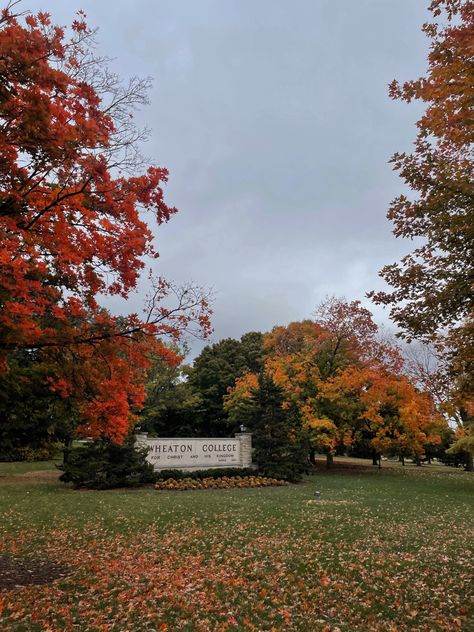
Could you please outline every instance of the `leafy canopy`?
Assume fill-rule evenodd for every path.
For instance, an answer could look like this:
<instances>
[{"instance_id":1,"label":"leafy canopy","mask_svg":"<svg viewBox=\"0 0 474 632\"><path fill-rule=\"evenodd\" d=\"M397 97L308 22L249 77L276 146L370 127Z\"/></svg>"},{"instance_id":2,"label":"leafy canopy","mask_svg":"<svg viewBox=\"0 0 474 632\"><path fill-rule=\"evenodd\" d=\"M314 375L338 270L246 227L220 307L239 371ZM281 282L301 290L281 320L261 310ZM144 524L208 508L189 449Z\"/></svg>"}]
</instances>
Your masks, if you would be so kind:
<instances>
[{"instance_id":1,"label":"leafy canopy","mask_svg":"<svg viewBox=\"0 0 474 632\"><path fill-rule=\"evenodd\" d=\"M81 430L89 436L105 435L119 442L125 437L144 398L143 380L150 350L172 363L178 360L156 337L169 336L177 340L193 321L204 334L209 331L208 306L203 292L193 287L177 288L161 279L154 280L144 319L135 314L124 318L115 317L99 307L98 295L127 297L136 287L146 257L156 257L150 221L159 226L177 211L164 202L163 187L169 174L161 167L144 167L138 148L144 134L133 125L133 109L146 102L147 81L134 78L124 87L103 61L92 54L93 36L81 12L68 31L52 23L49 14L15 15L12 10L17 3L12 1L0 14L0 273L0 367L8 373L9 355L16 350L37 351L50 372L46 379L51 391L76 402L82 422ZM177 300L172 304L162 302L171 296Z\"/></svg>"},{"instance_id":2,"label":"leafy canopy","mask_svg":"<svg viewBox=\"0 0 474 632\"><path fill-rule=\"evenodd\" d=\"M378 453L389 452L422 458L426 447L439 442L439 432L446 424L437 413L433 400L429 394L420 392L401 372L401 358L397 348L380 339L370 312L357 301L349 302L331 296L317 309L314 321L308 320L277 327L264 336L263 373L282 393L282 420L286 411L297 410L301 428L308 432L312 446L330 457L338 450L347 450L365 439ZM238 379L226 398L225 406L232 421L245 423L255 394L261 386L261 380L257 374L248 372Z\"/></svg>"},{"instance_id":3,"label":"leafy canopy","mask_svg":"<svg viewBox=\"0 0 474 632\"><path fill-rule=\"evenodd\" d=\"M413 194L398 196L391 204L387 217L393 222L395 236L417 240L418 246L398 262L385 266L380 273L393 290L370 293L376 302L391 306L391 316L408 340L416 338L435 343L439 352L448 359L452 384L449 400L451 408L459 410L454 417L462 418L461 433L471 433L474 420L474 123L473 113L474 91L474 2L470 0L433 0L429 6L434 19L422 28L431 41L426 76L400 85L396 80L390 86L390 97L410 102L415 99L426 103L426 110L418 122L418 132L412 153L395 153L391 162ZM468 449L470 455L469 468L472 469L472 448ZM459 445L470 446L468 441Z\"/></svg>"}]
</instances>

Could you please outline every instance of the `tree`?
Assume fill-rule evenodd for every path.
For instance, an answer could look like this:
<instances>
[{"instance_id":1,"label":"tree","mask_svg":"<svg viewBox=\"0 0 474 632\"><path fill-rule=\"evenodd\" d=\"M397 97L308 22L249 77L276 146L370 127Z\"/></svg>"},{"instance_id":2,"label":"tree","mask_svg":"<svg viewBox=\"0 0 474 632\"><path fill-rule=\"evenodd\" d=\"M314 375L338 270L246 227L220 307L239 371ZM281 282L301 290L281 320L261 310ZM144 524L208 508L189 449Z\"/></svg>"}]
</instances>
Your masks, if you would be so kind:
<instances>
[{"instance_id":1,"label":"tree","mask_svg":"<svg viewBox=\"0 0 474 632\"><path fill-rule=\"evenodd\" d=\"M228 416L223 404L223 399L229 388L233 386L237 378L249 371L258 373L261 365L262 341L263 337L261 333L255 332L250 332L243 335L239 341L229 338L220 341L212 345L206 346L201 353L195 360L189 376L189 382L201 399L197 420L200 434L204 436L226 436L234 429L235 424L229 421Z\"/></svg>"},{"instance_id":2,"label":"tree","mask_svg":"<svg viewBox=\"0 0 474 632\"><path fill-rule=\"evenodd\" d=\"M377 454L395 454L403 458L407 457L414 458L419 464L425 456L425 450L428 446L440 444L440 432L448 425L437 411L432 398L428 393L418 391L405 375L395 374L383 366L375 367L349 367L326 382L322 387L321 396L330 400L338 411L348 419L352 419L353 440L357 443L361 436L368 441Z\"/></svg>"},{"instance_id":3,"label":"tree","mask_svg":"<svg viewBox=\"0 0 474 632\"><path fill-rule=\"evenodd\" d=\"M314 313L314 322L328 332L327 352L329 352L328 367L325 372L329 378L339 366L336 358L340 357L339 363L344 366L367 363L373 365L382 365L396 372L400 370L403 364L403 360L398 347L373 320L373 316L369 309L363 307L360 300L348 301L343 297L328 296L319 304Z\"/></svg>"},{"instance_id":4,"label":"tree","mask_svg":"<svg viewBox=\"0 0 474 632\"><path fill-rule=\"evenodd\" d=\"M71 482L76 488L105 489L130 486L137 486L147 483L152 483L156 479L152 465L147 460L147 449L137 448L134 435L129 435L121 445L105 438L92 442L73 450L67 462L60 466L63 471L60 480L66 483Z\"/></svg>"},{"instance_id":5,"label":"tree","mask_svg":"<svg viewBox=\"0 0 474 632\"><path fill-rule=\"evenodd\" d=\"M272 378L262 370L257 376L251 377L250 373L236 381L238 386L226 399L226 408L234 422L244 425L253 432L254 458L262 475L278 478L282 478L294 482L298 481L308 469L308 443L306 434L303 430L297 407L289 404L282 388L276 385Z\"/></svg>"},{"instance_id":6,"label":"tree","mask_svg":"<svg viewBox=\"0 0 474 632\"><path fill-rule=\"evenodd\" d=\"M277 384L282 387L287 395L299 408L303 422L310 432L313 449L325 453L329 467L337 450L346 450L354 443L357 424L357 397L354 406L346 400L346 406L336 405L326 394L326 384L332 379L350 369L350 374L372 367L389 367L395 371L401 367L401 359L397 349L378 338L378 326L373 322L372 314L357 301L347 301L343 298L327 297L317 308L314 321L307 320L300 323L292 323L286 327L276 327L264 339L265 367Z\"/></svg>"},{"instance_id":7,"label":"tree","mask_svg":"<svg viewBox=\"0 0 474 632\"><path fill-rule=\"evenodd\" d=\"M140 415L139 425L141 430L163 437L195 436L199 434L198 415L202 402L200 395L190 384L188 378L190 367L185 365L170 365L160 356L152 360L152 364L147 373L146 388L146 400ZM184 352L175 348L175 352L182 356Z\"/></svg>"},{"instance_id":8,"label":"tree","mask_svg":"<svg viewBox=\"0 0 474 632\"><path fill-rule=\"evenodd\" d=\"M105 435L119 442L126 436L144 399L144 379L150 351L174 363L177 357L159 341L165 335L177 339L194 323L204 335L210 331L208 302L203 291L189 286L180 289L160 279L154 281L144 316L114 317L98 305L98 295L117 295L126 299L137 283L146 256L156 257L151 227L144 222L146 214L159 225L167 221L176 210L164 203L163 186L167 179L167 170L150 166L142 174L143 163L138 148L144 134L133 125L133 109L146 102L147 82L134 78L124 88L117 77L109 71L105 61L92 55L93 33L87 26L82 12L72 24L69 37L63 28L52 25L49 14L15 15L12 9L18 2L10 2L0 15L0 293L0 370L8 372L12 351L35 351L49 371L48 380L51 392L78 402L81 421L79 431L91 436Z\"/></svg>"},{"instance_id":9,"label":"tree","mask_svg":"<svg viewBox=\"0 0 474 632\"><path fill-rule=\"evenodd\" d=\"M472 56L474 33L474 2L459 0L434 0L429 7L436 17L444 10L449 25L443 28L434 23L425 25L424 30L432 39L427 76L400 86L395 80L390 87L390 96L409 102L418 98L428 104L425 113L418 122L418 133L413 154L395 153L391 162L409 187L418 196L411 199L402 194L392 202L387 216L394 224L394 234L398 237L421 238L422 244L400 262L384 268L381 274L396 290L372 294L378 302L392 305L392 317L403 329L408 337L429 336L443 328L462 327L464 319L471 319L474 306L472 287L474 252L473 247L474 203L472 102L474 98L474 64Z\"/></svg>"},{"instance_id":10,"label":"tree","mask_svg":"<svg viewBox=\"0 0 474 632\"><path fill-rule=\"evenodd\" d=\"M394 236L416 239L419 245L399 262L386 266L380 273L394 290L370 294L376 302L391 306L391 317L400 326L404 337L431 340L440 337L450 361L450 369L454 376L456 393L450 396L460 402L465 432L472 433L472 394L474 390L474 288L474 130L472 108L474 97L474 2L470 0L433 0L429 6L434 18L443 17L445 25L441 26L435 22L425 24L423 30L432 39L426 76L400 85L395 81L390 86L390 97L409 102L415 98L427 104L425 113L418 122L418 132L413 153L396 153L392 158L392 163L414 195L400 195L392 203L387 216L394 223Z\"/></svg>"},{"instance_id":11,"label":"tree","mask_svg":"<svg viewBox=\"0 0 474 632\"><path fill-rule=\"evenodd\" d=\"M309 433L313 461L315 449L326 454L329 467L339 439L337 426L334 419L329 416L319 397L321 386L331 370L336 372L345 362L342 346L335 351L331 343L331 333L313 321L306 321L290 323L287 327L275 327L264 339L264 362L265 370L278 387L285 393L285 405L289 407L296 406L299 411L301 422Z\"/></svg>"},{"instance_id":12,"label":"tree","mask_svg":"<svg viewBox=\"0 0 474 632\"><path fill-rule=\"evenodd\" d=\"M43 460L54 457L63 444L67 442L73 431L74 412L70 408L70 402L51 392L48 387L48 368L38 360L38 354L34 352L18 351L10 355L9 371L0 381L0 461Z\"/></svg>"},{"instance_id":13,"label":"tree","mask_svg":"<svg viewBox=\"0 0 474 632\"><path fill-rule=\"evenodd\" d=\"M474 454L474 435L472 431L472 424L471 427L459 427L455 436L455 440L451 446L446 452L449 455L460 455L465 460L467 460L466 467L467 471L473 471L473 467L472 465Z\"/></svg>"},{"instance_id":14,"label":"tree","mask_svg":"<svg viewBox=\"0 0 474 632\"><path fill-rule=\"evenodd\" d=\"M263 340L263 372L284 393L283 408L295 409L312 448L326 454L328 468L338 451L344 452L362 443L373 452L374 463L379 461L381 453L395 453L421 459L425 453L425 447L439 442L439 428L445 426L445 422L436 412L433 400L427 393L421 392L401 373L402 361L398 347L381 337L370 312L358 302L330 297L317 309L315 321L308 320L274 328ZM257 387L258 374L248 372L238 379L225 400L231 420L244 420L254 391Z\"/></svg>"}]
</instances>

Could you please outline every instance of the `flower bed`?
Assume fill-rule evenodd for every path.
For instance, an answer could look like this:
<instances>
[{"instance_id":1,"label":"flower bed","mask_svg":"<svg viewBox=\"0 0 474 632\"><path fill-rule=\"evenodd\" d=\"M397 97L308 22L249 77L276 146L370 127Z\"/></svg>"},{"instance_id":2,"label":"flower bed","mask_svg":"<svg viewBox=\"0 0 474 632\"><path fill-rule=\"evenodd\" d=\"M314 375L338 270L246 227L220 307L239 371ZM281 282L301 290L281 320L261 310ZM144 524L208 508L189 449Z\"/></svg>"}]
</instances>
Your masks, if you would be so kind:
<instances>
[{"instance_id":1,"label":"flower bed","mask_svg":"<svg viewBox=\"0 0 474 632\"><path fill-rule=\"evenodd\" d=\"M176 490L207 489L219 489L242 488L256 487L283 486L289 485L287 481L271 478L258 476L230 477L224 476L220 478L209 477L199 480L191 478L185 478L178 480L172 478L164 479L159 479L155 484L155 489L160 490Z\"/></svg>"}]
</instances>

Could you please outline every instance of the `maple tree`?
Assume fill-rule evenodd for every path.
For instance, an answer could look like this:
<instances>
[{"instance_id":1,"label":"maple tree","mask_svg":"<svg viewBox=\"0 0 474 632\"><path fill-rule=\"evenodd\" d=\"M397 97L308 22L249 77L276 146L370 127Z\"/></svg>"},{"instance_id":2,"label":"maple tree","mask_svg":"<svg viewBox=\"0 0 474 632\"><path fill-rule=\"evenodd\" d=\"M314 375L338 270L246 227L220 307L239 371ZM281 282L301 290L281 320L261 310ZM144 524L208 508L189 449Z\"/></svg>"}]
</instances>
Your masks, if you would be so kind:
<instances>
[{"instance_id":1,"label":"maple tree","mask_svg":"<svg viewBox=\"0 0 474 632\"><path fill-rule=\"evenodd\" d=\"M290 324L287 328L275 328L266 341L264 346L268 351L266 366L277 383L281 385L298 400L304 422L311 431L313 447L325 453L328 466L332 464L333 456L338 448L347 449L355 443L356 412L352 406L346 407L334 403L326 394L326 384L337 375L345 375L346 370L361 372L369 367L399 370L401 366L401 358L396 347L387 343L378 336L378 329L369 310L363 307L359 301L347 301L342 298L328 297L316 308L314 321Z\"/></svg>"},{"instance_id":2,"label":"maple tree","mask_svg":"<svg viewBox=\"0 0 474 632\"><path fill-rule=\"evenodd\" d=\"M445 327L464 326L464 320L472 318L473 306L472 281L474 206L473 152L474 128L472 122L472 102L474 98L474 2L454 0L434 0L429 7L436 17L444 10L448 25L442 28L435 23L424 24L424 30L432 39L427 76L400 86L395 80L390 87L390 96L409 102L417 98L427 103L427 110L418 122L418 133L413 154L397 153L392 157L392 163L410 189L418 195L414 199L402 194L392 202L387 216L394 224L394 234L398 237L421 238L422 243L399 263L385 267L381 274L395 290L373 294L378 302L393 305L391 315L409 337L428 336Z\"/></svg>"},{"instance_id":3,"label":"maple tree","mask_svg":"<svg viewBox=\"0 0 474 632\"><path fill-rule=\"evenodd\" d=\"M328 376L328 370L335 371L346 362L340 345L331 345L331 335L329 331L313 321L307 321L291 323L286 327L276 327L264 338L265 370L276 384L283 390L287 398L286 407L291 408L294 404L298 407L303 425L309 430L312 448L327 454L328 465L330 465L339 437L336 420L328 415L319 398L321 385Z\"/></svg>"},{"instance_id":4,"label":"maple tree","mask_svg":"<svg viewBox=\"0 0 474 632\"><path fill-rule=\"evenodd\" d=\"M455 384L448 398L458 406L464 433L472 430L472 394L474 390L474 294L473 290L474 268L474 130L472 108L474 93L474 4L471 0L433 0L429 7L434 20L424 25L423 30L431 40L426 76L400 85L396 80L390 86L390 97L410 102L416 99L426 103L426 110L418 122L418 132L413 153L396 153L390 161L414 195L400 195L392 203L387 216L393 222L395 237L416 239L419 245L399 262L384 267L381 274L393 290L370 293L376 302L391 306L391 317L402 328L402 335L409 339L435 340L448 359Z\"/></svg>"},{"instance_id":5,"label":"maple tree","mask_svg":"<svg viewBox=\"0 0 474 632\"><path fill-rule=\"evenodd\" d=\"M369 436L371 445L378 454L396 454L402 458L411 457L419 464L424 457L426 448L441 443L440 433L446 426L446 422L437 411L433 400L428 393L418 391L405 375L395 374L383 367L367 367L361 368L349 367L323 384L321 390L321 397L328 398L340 411L346 411L346 418L353 420L351 442L357 442L364 435Z\"/></svg>"},{"instance_id":6,"label":"maple tree","mask_svg":"<svg viewBox=\"0 0 474 632\"><path fill-rule=\"evenodd\" d=\"M337 450L345 451L366 440L373 450L374 462L380 453L392 453L415 458L419 462L424 456L426 447L439 443L439 432L447 425L437 411L432 398L428 393L419 391L401 371L402 359L398 348L380 337L370 312L357 301L350 302L330 296L316 309L315 320L291 323L287 327L277 326L263 338L263 371L284 393L283 408L289 411L297 407L302 425L308 433L313 448L325 453L329 467ZM257 375L249 372L236 381L234 388L229 391L225 405L232 421L245 420L248 415L250 403L259 385Z\"/></svg>"},{"instance_id":7,"label":"maple tree","mask_svg":"<svg viewBox=\"0 0 474 632\"><path fill-rule=\"evenodd\" d=\"M8 371L9 354L16 350L34 350L48 369L49 391L76 402L82 419L79 430L90 436L104 435L120 442L126 435L144 398L143 383L150 351L174 364L179 358L159 340L166 335L176 340L193 326L205 335L210 330L208 301L203 290L190 286L179 288L161 279L154 281L143 319L136 314L117 318L99 306L98 296L117 295L125 299L136 286L146 257L156 257L152 230L144 218L161 225L177 211L164 202L163 185L168 178L166 169L151 166L141 173L144 163L138 150L143 134L133 123L133 110L146 101L147 82L134 78L124 87L103 60L93 57L93 31L87 26L83 12L72 24L70 33L52 24L49 14L42 12L35 16L14 14L13 8L18 2L10 2L0 16L0 234L0 370Z\"/></svg>"}]
</instances>

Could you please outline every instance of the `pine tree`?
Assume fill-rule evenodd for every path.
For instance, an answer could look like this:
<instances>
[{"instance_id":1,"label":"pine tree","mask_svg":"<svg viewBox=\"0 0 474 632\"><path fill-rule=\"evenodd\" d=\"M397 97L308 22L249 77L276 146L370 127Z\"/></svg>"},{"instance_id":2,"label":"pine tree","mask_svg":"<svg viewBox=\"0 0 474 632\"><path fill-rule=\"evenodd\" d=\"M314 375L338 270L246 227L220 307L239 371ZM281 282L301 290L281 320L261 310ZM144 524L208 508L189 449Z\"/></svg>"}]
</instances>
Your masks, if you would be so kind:
<instances>
[{"instance_id":1,"label":"pine tree","mask_svg":"<svg viewBox=\"0 0 474 632\"><path fill-rule=\"evenodd\" d=\"M273 382L271 377L262 372L258 376L258 386L252 393L244 413L246 423L253 433L253 443L255 447L254 458L262 475L278 478L282 478L294 482L301 480L302 475L308 470L308 458L309 448L296 406L286 406L283 390Z\"/></svg>"}]
</instances>

